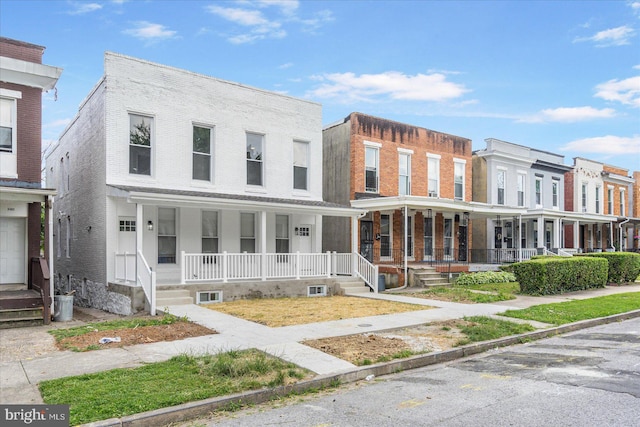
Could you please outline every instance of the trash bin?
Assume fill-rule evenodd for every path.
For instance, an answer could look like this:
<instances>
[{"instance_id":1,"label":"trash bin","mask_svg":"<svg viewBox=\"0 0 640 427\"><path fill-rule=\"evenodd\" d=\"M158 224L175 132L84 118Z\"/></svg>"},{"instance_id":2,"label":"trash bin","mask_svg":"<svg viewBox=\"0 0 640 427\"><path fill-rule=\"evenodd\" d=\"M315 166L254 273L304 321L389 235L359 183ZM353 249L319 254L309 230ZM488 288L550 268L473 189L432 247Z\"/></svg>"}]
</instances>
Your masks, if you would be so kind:
<instances>
[{"instance_id":1,"label":"trash bin","mask_svg":"<svg viewBox=\"0 0 640 427\"><path fill-rule=\"evenodd\" d=\"M67 321L71 321L73 318L73 295L54 295L54 321L58 321L62 322Z\"/></svg>"},{"instance_id":2,"label":"trash bin","mask_svg":"<svg viewBox=\"0 0 640 427\"><path fill-rule=\"evenodd\" d=\"M385 280L386 280L384 275L380 274L378 277L378 292L381 292L386 290L386 285Z\"/></svg>"}]
</instances>

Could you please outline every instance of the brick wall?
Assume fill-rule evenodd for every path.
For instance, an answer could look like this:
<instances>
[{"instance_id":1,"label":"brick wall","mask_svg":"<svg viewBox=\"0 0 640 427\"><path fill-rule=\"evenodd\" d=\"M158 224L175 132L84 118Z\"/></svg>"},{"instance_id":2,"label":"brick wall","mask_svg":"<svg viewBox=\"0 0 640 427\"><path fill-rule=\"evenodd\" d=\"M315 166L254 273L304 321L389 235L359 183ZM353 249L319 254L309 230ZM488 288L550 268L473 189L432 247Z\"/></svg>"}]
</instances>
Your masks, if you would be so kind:
<instances>
[{"instance_id":1,"label":"brick wall","mask_svg":"<svg viewBox=\"0 0 640 427\"><path fill-rule=\"evenodd\" d=\"M40 64L42 63L42 57L45 49L44 47L24 42L0 37L0 56L2 56Z\"/></svg>"},{"instance_id":2,"label":"brick wall","mask_svg":"<svg viewBox=\"0 0 640 427\"><path fill-rule=\"evenodd\" d=\"M633 202L632 206L633 210L631 215L636 218L640 218L640 171L633 172L633 177L635 181L632 187L633 191Z\"/></svg>"},{"instance_id":3,"label":"brick wall","mask_svg":"<svg viewBox=\"0 0 640 427\"><path fill-rule=\"evenodd\" d=\"M574 206L574 176L575 176L573 171L565 172L564 200L565 208L566 211L575 211Z\"/></svg>"}]
</instances>

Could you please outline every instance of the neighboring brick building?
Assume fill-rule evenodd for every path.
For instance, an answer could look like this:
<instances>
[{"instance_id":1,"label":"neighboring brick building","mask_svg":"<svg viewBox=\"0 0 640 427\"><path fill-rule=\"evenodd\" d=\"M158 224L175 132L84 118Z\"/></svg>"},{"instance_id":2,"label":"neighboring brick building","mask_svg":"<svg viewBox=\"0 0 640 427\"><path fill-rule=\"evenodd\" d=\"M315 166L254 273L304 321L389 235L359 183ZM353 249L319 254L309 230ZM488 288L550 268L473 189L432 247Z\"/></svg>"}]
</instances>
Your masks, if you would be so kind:
<instances>
[{"instance_id":1,"label":"neighboring brick building","mask_svg":"<svg viewBox=\"0 0 640 427\"><path fill-rule=\"evenodd\" d=\"M31 288L29 268L31 258L40 257L42 251L50 267L48 252L49 234L45 233L41 242L41 210L55 193L54 189L44 189L41 185L41 148L42 92L54 88L62 69L42 64L44 47L20 41L0 37L0 260L0 291L9 285L26 285ZM47 219L50 209L45 209Z\"/></svg>"},{"instance_id":2,"label":"neighboring brick building","mask_svg":"<svg viewBox=\"0 0 640 427\"><path fill-rule=\"evenodd\" d=\"M458 261L469 262L469 250L472 239L468 222L471 218L488 217L497 213L512 214L518 210L503 208L499 213L494 207L480 203L471 203L472 197L471 140L423 128L357 113L352 113L341 122L327 127L323 130L324 158L324 197L326 201L351 205L369 211L356 226L338 218L325 218L323 230L325 242L331 241L342 251L357 250L362 256L375 263L398 265L409 261L424 262Z\"/></svg>"}]
</instances>

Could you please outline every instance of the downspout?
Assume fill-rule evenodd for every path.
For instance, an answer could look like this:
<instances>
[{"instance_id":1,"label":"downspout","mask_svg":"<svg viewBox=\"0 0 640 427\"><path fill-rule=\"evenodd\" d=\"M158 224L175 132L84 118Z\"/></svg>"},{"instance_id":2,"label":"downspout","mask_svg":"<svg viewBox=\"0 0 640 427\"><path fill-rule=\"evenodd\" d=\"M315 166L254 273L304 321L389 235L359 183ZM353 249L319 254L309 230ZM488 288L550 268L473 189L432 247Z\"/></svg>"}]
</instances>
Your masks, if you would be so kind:
<instances>
[{"instance_id":1,"label":"downspout","mask_svg":"<svg viewBox=\"0 0 640 427\"><path fill-rule=\"evenodd\" d=\"M408 284L408 258L407 260L408 254L408 229L407 231L408 223L408 210L407 205L405 202L404 211L404 283L403 288L406 288Z\"/></svg>"},{"instance_id":2,"label":"downspout","mask_svg":"<svg viewBox=\"0 0 640 427\"><path fill-rule=\"evenodd\" d=\"M609 232L610 236L609 237L610 241L609 248L607 249L614 248L613 243L614 242L613 237L613 222L610 222Z\"/></svg>"},{"instance_id":3,"label":"downspout","mask_svg":"<svg viewBox=\"0 0 640 427\"><path fill-rule=\"evenodd\" d=\"M620 253L622 250L623 242L622 244L623 236L623 228L622 226L630 221L630 217L619 223L619 243L620 247L619 249Z\"/></svg>"},{"instance_id":4,"label":"downspout","mask_svg":"<svg viewBox=\"0 0 640 427\"><path fill-rule=\"evenodd\" d=\"M55 280L53 260L54 260L53 251L53 242L54 244L53 235L53 196L49 196L46 200L46 207L48 211L48 260L50 276L50 290L51 302L50 313L54 313L54 284Z\"/></svg>"}]
</instances>

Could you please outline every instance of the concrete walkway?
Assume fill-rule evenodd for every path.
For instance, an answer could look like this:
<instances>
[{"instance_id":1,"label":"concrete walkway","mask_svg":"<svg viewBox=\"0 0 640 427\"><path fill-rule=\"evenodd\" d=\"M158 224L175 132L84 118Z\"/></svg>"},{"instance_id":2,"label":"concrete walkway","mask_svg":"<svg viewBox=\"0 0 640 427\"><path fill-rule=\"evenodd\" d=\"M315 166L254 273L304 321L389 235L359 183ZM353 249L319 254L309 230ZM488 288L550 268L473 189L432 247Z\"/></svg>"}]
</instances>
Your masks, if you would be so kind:
<instances>
[{"instance_id":1,"label":"concrete walkway","mask_svg":"<svg viewBox=\"0 0 640 427\"><path fill-rule=\"evenodd\" d=\"M192 338L178 341L153 343L81 353L66 351L53 352L42 356L4 363L0 363L0 403L42 403L37 387L40 381L97 372L116 368L135 367L147 363L167 360L175 355L213 353L234 349L256 348L322 375L347 372L356 368L353 364L301 344L302 340L323 338L394 329L415 326L430 322L479 315L491 316L509 309L516 309L551 302L558 302L626 292L640 292L640 284L573 293L557 297L519 297L515 300L492 304L464 304L408 297L401 293L357 294L361 297L418 304L435 308L402 313L274 328L267 327L195 305L170 306L167 311L179 316L184 316L197 323L216 330L218 334Z\"/></svg>"}]
</instances>

